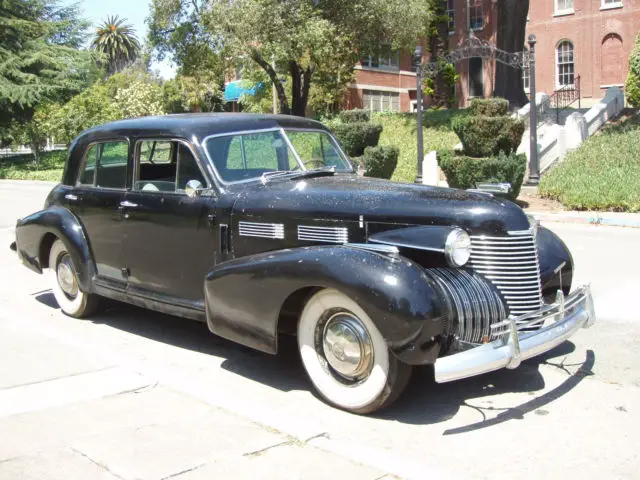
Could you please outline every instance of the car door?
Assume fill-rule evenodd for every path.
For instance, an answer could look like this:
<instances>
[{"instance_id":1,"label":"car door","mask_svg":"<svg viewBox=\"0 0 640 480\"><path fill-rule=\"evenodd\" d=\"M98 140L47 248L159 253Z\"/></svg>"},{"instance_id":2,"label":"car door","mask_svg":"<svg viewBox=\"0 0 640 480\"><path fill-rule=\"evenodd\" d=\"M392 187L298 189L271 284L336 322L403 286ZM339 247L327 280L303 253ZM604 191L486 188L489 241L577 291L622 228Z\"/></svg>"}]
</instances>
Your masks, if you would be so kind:
<instances>
[{"instance_id":1,"label":"car door","mask_svg":"<svg viewBox=\"0 0 640 480\"><path fill-rule=\"evenodd\" d=\"M217 246L214 236L216 197L209 192L192 196L186 194L187 183L191 182L204 188L211 186L191 146L185 140L161 139L142 139L137 141L134 151L134 174L132 186L125 199L124 216L125 229L124 254L128 277L128 289L131 294L152 297L156 300L169 302L199 310L204 308L204 278L214 265Z\"/></svg>"},{"instance_id":2,"label":"car door","mask_svg":"<svg viewBox=\"0 0 640 480\"><path fill-rule=\"evenodd\" d=\"M64 196L67 206L79 217L86 232L97 270L97 282L112 288L121 289L126 288L126 279L123 275L124 260L123 255L123 242L124 230L120 204L125 199L129 152L129 140L124 138L93 143L88 146L82 159L75 188Z\"/></svg>"}]
</instances>

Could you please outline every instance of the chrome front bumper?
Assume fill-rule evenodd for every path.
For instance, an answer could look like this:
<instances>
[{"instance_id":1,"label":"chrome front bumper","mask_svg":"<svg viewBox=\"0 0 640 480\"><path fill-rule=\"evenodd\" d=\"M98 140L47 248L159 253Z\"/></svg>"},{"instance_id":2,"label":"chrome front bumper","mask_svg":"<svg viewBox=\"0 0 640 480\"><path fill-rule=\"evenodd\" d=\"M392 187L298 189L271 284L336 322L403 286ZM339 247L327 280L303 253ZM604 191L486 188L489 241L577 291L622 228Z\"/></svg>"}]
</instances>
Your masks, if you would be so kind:
<instances>
[{"instance_id":1,"label":"chrome front bumper","mask_svg":"<svg viewBox=\"0 0 640 480\"><path fill-rule=\"evenodd\" d=\"M435 362L435 378L437 383L443 383L482 374L503 368L516 369L522 361L539 355L552 349L566 340L581 328L589 328L595 321L595 314L589 285L577 289L565 298L559 290L555 303L545 306L539 310L517 317L513 317L492 326L494 336L501 337L493 342L472 348L463 352L440 358ZM524 330L535 325L542 325L539 329L532 331Z\"/></svg>"}]
</instances>

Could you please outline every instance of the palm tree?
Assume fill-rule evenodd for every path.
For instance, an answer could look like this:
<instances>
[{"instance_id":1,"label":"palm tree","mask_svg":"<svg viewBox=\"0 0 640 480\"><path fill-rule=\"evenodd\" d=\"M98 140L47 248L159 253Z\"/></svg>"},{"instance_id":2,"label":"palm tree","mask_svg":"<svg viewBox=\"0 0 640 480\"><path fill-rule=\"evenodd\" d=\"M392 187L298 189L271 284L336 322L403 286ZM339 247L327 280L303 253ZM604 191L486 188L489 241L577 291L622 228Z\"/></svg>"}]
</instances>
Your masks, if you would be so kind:
<instances>
[{"instance_id":1,"label":"palm tree","mask_svg":"<svg viewBox=\"0 0 640 480\"><path fill-rule=\"evenodd\" d=\"M97 29L91 46L96 51L101 54L103 58L100 62L106 67L108 76L121 71L128 66L134 63L140 52L140 45L134 29L131 25L123 23L127 20L118 16L110 16Z\"/></svg>"}]
</instances>

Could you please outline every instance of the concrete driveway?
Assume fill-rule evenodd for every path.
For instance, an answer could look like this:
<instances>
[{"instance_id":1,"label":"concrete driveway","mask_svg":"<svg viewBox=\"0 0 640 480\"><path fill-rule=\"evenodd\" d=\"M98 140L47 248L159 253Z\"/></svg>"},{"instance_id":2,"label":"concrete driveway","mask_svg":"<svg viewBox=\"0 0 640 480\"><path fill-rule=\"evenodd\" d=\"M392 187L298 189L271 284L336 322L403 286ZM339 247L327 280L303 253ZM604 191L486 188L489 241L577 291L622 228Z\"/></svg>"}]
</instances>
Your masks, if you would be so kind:
<instances>
[{"instance_id":1,"label":"concrete driveway","mask_svg":"<svg viewBox=\"0 0 640 480\"><path fill-rule=\"evenodd\" d=\"M640 229L547 224L569 244L577 264L576 283L592 282L599 322L541 358L528 361L515 371L501 371L449 384L434 384L430 368L417 368L407 391L393 407L373 417L355 416L330 408L314 397L301 366L293 339L283 339L283 353L271 357L210 335L204 325L116 303L90 320L76 320L61 314L49 289L48 278L26 270L7 247L13 238L15 218L39 209L50 186L34 183L0 182L0 391L0 478L182 478L326 478L330 476L370 479L399 477L416 478L570 478L637 478L640 471L640 311L634 302L640 294Z\"/></svg>"}]
</instances>

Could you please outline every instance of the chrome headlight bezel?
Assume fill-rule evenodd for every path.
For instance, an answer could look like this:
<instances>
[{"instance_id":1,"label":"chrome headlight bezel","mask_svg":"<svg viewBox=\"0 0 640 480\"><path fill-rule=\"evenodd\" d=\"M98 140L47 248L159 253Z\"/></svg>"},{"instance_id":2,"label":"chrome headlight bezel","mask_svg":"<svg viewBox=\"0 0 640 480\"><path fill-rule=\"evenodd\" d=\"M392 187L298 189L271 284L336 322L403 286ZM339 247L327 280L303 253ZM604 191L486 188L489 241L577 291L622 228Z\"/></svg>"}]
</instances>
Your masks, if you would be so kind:
<instances>
[{"instance_id":1,"label":"chrome headlight bezel","mask_svg":"<svg viewBox=\"0 0 640 480\"><path fill-rule=\"evenodd\" d=\"M468 263L471 255L471 238L467 232L460 228L456 228L448 234L445 243L445 257L448 264L452 267L459 268Z\"/></svg>"}]
</instances>

